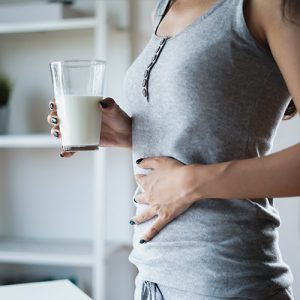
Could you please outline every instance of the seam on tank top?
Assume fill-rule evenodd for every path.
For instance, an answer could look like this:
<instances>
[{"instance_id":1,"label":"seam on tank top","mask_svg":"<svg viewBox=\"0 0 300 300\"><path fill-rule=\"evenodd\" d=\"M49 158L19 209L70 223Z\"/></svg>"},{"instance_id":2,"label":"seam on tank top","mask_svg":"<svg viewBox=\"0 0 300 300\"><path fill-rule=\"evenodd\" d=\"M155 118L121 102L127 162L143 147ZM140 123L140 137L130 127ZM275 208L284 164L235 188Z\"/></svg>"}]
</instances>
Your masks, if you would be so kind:
<instances>
[{"instance_id":1,"label":"seam on tank top","mask_svg":"<svg viewBox=\"0 0 300 300\"><path fill-rule=\"evenodd\" d=\"M250 141L253 124L253 119L254 113L257 107L258 103L261 99L264 89L264 88L275 68L274 69L274 65L268 72L266 75L265 80L264 80L260 90L259 94L256 99L256 100L251 109L248 123L247 138L246 144L244 152L244 157L248 158L248 155L250 155L249 150L249 143Z\"/></svg>"},{"instance_id":2,"label":"seam on tank top","mask_svg":"<svg viewBox=\"0 0 300 300\"><path fill-rule=\"evenodd\" d=\"M271 53L268 49L263 47L253 35L246 21L246 18L244 10L244 6L245 0L240 0L242 1L238 4L241 6L239 10L240 16L239 15L241 23L243 32L245 34L244 38L246 38L248 42L249 42L255 47L257 54L258 54L262 57L267 58L269 62L274 62L274 60Z\"/></svg>"},{"instance_id":3,"label":"seam on tank top","mask_svg":"<svg viewBox=\"0 0 300 300\"><path fill-rule=\"evenodd\" d=\"M197 17L193 22L188 25L181 31L173 36L169 36L169 41L174 40L188 31L192 29L200 23L204 21L218 9L224 4L225 4L227 0L218 0L217 3L210 8L203 14ZM154 30L153 30L151 39L152 38L158 40L159 40L164 37L160 37L156 35L157 30L164 17L165 13L167 13L168 4L170 3L170 0L166 0L165 6L163 6L162 12Z\"/></svg>"},{"instance_id":4,"label":"seam on tank top","mask_svg":"<svg viewBox=\"0 0 300 300\"><path fill-rule=\"evenodd\" d=\"M160 8L157 12L157 16L160 17L162 17L166 11L168 4L169 6L170 0L161 0L159 4L159 8Z\"/></svg>"},{"instance_id":5,"label":"seam on tank top","mask_svg":"<svg viewBox=\"0 0 300 300\"><path fill-rule=\"evenodd\" d=\"M167 8L168 3L169 5L169 0L162 0L158 2L155 9L155 22L153 30L154 34L156 30L156 29L161 21L162 15L163 17L164 12Z\"/></svg>"}]
</instances>

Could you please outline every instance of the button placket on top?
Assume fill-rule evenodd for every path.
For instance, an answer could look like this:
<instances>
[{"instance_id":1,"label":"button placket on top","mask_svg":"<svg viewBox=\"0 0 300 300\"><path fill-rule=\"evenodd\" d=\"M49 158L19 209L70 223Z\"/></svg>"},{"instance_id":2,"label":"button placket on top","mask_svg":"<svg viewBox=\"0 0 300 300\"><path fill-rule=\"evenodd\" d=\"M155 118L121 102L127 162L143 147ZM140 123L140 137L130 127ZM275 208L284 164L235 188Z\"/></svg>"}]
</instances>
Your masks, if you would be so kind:
<instances>
[{"instance_id":1,"label":"button placket on top","mask_svg":"<svg viewBox=\"0 0 300 300\"><path fill-rule=\"evenodd\" d=\"M149 103L149 80L151 71L158 59L168 39L168 37L164 38L163 38L160 43L158 48L156 50L151 62L150 63L144 73L144 78L142 84L142 93L143 95L147 100Z\"/></svg>"}]
</instances>

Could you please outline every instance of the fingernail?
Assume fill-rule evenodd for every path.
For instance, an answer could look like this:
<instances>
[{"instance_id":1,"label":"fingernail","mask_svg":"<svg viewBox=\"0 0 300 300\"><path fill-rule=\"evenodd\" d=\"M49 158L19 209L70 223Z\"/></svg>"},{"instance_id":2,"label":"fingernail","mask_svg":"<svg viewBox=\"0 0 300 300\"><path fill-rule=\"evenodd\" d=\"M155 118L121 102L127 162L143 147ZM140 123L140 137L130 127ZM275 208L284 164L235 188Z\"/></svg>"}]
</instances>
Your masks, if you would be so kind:
<instances>
[{"instance_id":1,"label":"fingernail","mask_svg":"<svg viewBox=\"0 0 300 300\"><path fill-rule=\"evenodd\" d=\"M140 241L141 244L146 243L146 240L142 239Z\"/></svg>"},{"instance_id":2,"label":"fingernail","mask_svg":"<svg viewBox=\"0 0 300 300\"><path fill-rule=\"evenodd\" d=\"M62 151L60 154L60 157L64 157L64 155Z\"/></svg>"},{"instance_id":3,"label":"fingernail","mask_svg":"<svg viewBox=\"0 0 300 300\"><path fill-rule=\"evenodd\" d=\"M135 225L137 223L133 222L135 221L131 219L130 222L129 220L130 225Z\"/></svg>"},{"instance_id":4,"label":"fingernail","mask_svg":"<svg viewBox=\"0 0 300 300\"><path fill-rule=\"evenodd\" d=\"M60 136L59 135L59 134L56 130L54 133L55 138L56 137Z\"/></svg>"},{"instance_id":5,"label":"fingernail","mask_svg":"<svg viewBox=\"0 0 300 300\"><path fill-rule=\"evenodd\" d=\"M49 103L49 107L52 111L54 107L54 104L51 102Z\"/></svg>"},{"instance_id":6,"label":"fingernail","mask_svg":"<svg viewBox=\"0 0 300 300\"><path fill-rule=\"evenodd\" d=\"M99 101L99 102L103 108L105 108L109 107L109 104L107 102L103 101Z\"/></svg>"},{"instance_id":7,"label":"fingernail","mask_svg":"<svg viewBox=\"0 0 300 300\"><path fill-rule=\"evenodd\" d=\"M136 160L136 164L139 164L143 159L144 158L139 158L141 159Z\"/></svg>"},{"instance_id":8,"label":"fingernail","mask_svg":"<svg viewBox=\"0 0 300 300\"><path fill-rule=\"evenodd\" d=\"M57 124L57 118L56 117L52 117L51 119L51 123L56 124Z\"/></svg>"},{"instance_id":9,"label":"fingernail","mask_svg":"<svg viewBox=\"0 0 300 300\"><path fill-rule=\"evenodd\" d=\"M133 199L135 203L138 203L135 198Z\"/></svg>"}]
</instances>

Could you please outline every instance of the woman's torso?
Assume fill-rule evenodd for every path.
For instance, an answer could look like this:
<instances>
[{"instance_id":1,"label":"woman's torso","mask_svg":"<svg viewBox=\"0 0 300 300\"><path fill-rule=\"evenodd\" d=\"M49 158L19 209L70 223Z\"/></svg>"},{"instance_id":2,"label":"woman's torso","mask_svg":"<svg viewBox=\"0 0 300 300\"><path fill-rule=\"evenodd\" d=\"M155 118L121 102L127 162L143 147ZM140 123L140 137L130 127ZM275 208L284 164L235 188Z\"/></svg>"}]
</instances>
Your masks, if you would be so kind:
<instances>
[{"instance_id":1,"label":"woman's torso","mask_svg":"<svg viewBox=\"0 0 300 300\"><path fill-rule=\"evenodd\" d=\"M133 146L133 162L138 158L152 156L171 156L186 164L195 163L207 164L266 155L270 150L278 126L289 100L289 94L283 79L274 60L269 52L260 46L250 33L244 18L242 0L220 0L217 4L180 33L167 40L148 76L148 98L143 95L143 86L144 74L163 38L153 34L149 42L128 71L125 82L125 94L133 124L132 130ZM278 237L277 228L280 223L280 218L271 198L255 199L204 199L199 201L163 229L151 242L141 245L138 240L153 223L154 219L134 227L134 248L130 255L130 259L139 269L141 276L147 280L209 296L238 297L266 297L291 284L292 277L288 268L282 261L278 247ZM167 0L160 0L157 7L156 26L167 5ZM136 203L137 215L148 206ZM134 173L148 173L134 163ZM135 194L142 192L142 188L138 187Z\"/></svg>"}]
</instances>

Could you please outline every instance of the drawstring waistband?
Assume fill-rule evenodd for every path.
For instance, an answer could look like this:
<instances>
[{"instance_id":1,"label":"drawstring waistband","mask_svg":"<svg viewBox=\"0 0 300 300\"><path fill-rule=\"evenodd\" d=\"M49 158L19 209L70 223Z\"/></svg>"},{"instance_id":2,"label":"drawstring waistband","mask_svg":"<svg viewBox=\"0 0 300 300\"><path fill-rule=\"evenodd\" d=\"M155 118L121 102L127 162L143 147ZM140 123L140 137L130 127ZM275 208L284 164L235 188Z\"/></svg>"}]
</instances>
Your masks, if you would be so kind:
<instances>
[{"instance_id":1,"label":"drawstring waistband","mask_svg":"<svg viewBox=\"0 0 300 300\"><path fill-rule=\"evenodd\" d=\"M143 281L141 296L141 300L164 300L163 296L157 284L149 281Z\"/></svg>"}]
</instances>

